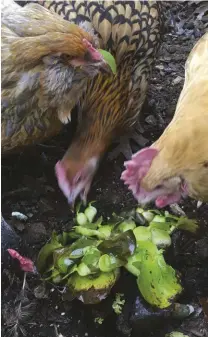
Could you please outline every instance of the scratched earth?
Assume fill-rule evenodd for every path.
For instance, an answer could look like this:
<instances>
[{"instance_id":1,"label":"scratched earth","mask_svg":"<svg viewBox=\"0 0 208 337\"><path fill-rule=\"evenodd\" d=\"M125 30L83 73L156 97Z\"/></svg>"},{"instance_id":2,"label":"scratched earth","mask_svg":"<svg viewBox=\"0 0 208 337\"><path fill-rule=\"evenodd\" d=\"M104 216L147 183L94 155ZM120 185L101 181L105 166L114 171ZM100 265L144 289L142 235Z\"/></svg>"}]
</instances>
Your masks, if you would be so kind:
<instances>
[{"instance_id":1,"label":"scratched earth","mask_svg":"<svg viewBox=\"0 0 208 337\"><path fill-rule=\"evenodd\" d=\"M20 292L23 280L23 276L16 265L3 254L2 261L2 336L15 336L42 337L47 336L62 337L93 337L148 336L161 337L174 330L182 331L190 337L203 337L208 336L208 329L205 317L208 312L205 306L201 307L204 298L208 296L208 205L202 205L198 210L195 201L187 200L180 205L189 217L196 218L202 227L197 237L178 232L173 239L175 249L170 249L169 258L172 265L180 271L186 289L179 302L192 304L196 311L189 317L185 319L171 319L147 306L142 300L130 277L124 275L113 291L111 296L99 305L85 306L79 301L62 301L60 292L52 286L41 292L37 292L37 287L42 282L36 277L27 275L26 298L24 303L22 315L18 315L18 306L21 300ZM43 144L39 144L31 149L2 159L2 212L5 219L15 230L26 245L22 248L25 254L35 261L38 252L41 247L50 237L52 230L62 231L71 228L73 215L59 189L54 174L54 166L56 162L65 152L73 135L72 131L75 127L74 123L65 128L61 135ZM143 108L142 123L144 130L144 137L149 139L150 144L158 138L171 119L183 84L184 74L184 65L187 57L194 44L205 31L208 23L208 12L204 12L200 7L206 2L165 2L167 18L167 31L155 65L148 92L147 102ZM99 213L105 216L110 216L113 212L118 212L126 208L136 206L135 201L119 179L123 166L123 156L112 162L105 157L94 180L89 200L97 200L97 206ZM126 301L123 315L117 317L112 310L112 298L117 291L125 293ZM21 223L11 217L12 211L19 211L28 216L27 222ZM105 319L102 325L96 324L93 320L98 316Z\"/></svg>"}]
</instances>

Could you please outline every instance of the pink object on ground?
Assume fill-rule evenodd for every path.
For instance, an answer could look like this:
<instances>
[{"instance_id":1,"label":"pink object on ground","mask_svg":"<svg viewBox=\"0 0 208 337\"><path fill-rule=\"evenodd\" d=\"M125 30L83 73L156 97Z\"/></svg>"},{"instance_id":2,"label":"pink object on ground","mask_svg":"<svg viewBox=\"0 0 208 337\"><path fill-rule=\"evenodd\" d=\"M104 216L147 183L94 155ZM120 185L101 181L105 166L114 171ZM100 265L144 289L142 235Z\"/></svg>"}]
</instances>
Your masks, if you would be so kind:
<instances>
[{"instance_id":1,"label":"pink object on ground","mask_svg":"<svg viewBox=\"0 0 208 337\"><path fill-rule=\"evenodd\" d=\"M16 250L12 249L7 249L7 250L12 258L19 260L20 264L20 268L24 271L26 272L37 273L36 268L32 260L28 258L21 256Z\"/></svg>"}]
</instances>

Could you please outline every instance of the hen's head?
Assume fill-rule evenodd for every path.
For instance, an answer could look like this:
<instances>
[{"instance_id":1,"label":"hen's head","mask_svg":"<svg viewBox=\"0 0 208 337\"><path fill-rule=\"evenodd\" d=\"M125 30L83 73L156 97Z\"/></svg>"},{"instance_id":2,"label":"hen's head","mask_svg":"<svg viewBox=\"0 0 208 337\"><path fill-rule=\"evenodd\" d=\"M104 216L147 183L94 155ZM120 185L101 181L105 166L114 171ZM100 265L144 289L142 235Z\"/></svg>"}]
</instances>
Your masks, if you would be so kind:
<instances>
[{"instance_id":1,"label":"hen's head","mask_svg":"<svg viewBox=\"0 0 208 337\"><path fill-rule=\"evenodd\" d=\"M87 199L87 195L90 189L93 178L95 173L98 166L98 157L92 157L87 160L80 160L73 157L69 157L65 155L63 159L57 163L55 167L55 171L59 186L63 193L67 199L69 204L73 206L78 196L80 196L80 198L85 204Z\"/></svg>"},{"instance_id":2,"label":"hen's head","mask_svg":"<svg viewBox=\"0 0 208 337\"><path fill-rule=\"evenodd\" d=\"M133 155L131 160L124 163L126 170L122 174L121 178L128 187L132 192L134 196L140 204L145 204L154 201L158 208L162 208L170 204L178 202L182 196L186 196L188 193L187 189L187 185L182 177L175 175L169 175L169 170L168 166L164 163L160 162L159 151L155 148L146 148ZM161 172L166 172L166 175L161 174ZM155 164L156 160L158 162Z\"/></svg>"},{"instance_id":3,"label":"hen's head","mask_svg":"<svg viewBox=\"0 0 208 337\"><path fill-rule=\"evenodd\" d=\"M69 61L72 66L77 67L85 67L87 72L87 67L92 65L97 68L101 70L103 70L109 73L111 73L110 67L108 65L103 58L103 57L99 51L94 47L92 43L87 40L88 39L83 38L80 47L78 47L78 49L80 48L80 54L77 50L77 55L75 56Z\"/></svg>"}]
</instances>

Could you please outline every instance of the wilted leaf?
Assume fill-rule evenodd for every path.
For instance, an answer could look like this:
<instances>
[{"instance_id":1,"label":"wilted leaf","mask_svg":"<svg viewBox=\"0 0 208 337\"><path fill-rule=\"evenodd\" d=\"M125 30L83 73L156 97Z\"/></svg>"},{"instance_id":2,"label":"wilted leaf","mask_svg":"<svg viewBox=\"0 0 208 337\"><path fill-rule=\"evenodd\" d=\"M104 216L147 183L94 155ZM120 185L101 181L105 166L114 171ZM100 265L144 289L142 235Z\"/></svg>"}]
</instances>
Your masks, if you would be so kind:
<instances>
[{"instance_id":1,"label":"wilted leaf","mask_svg":"<svg viewBox=\"0 0 208 337\"><path fill-rule=\"evenodd\" d=\"M86 304L93 304L98 303L107 297L111 289L116 282L119 276L119 269L114 270L114 271L106 273L100 273L99 275L95 275L81 276L76 273L72 274L67 283L69 288L73 295L77 294L76 295L77 298Z\"/></svg>"}]
</instances>

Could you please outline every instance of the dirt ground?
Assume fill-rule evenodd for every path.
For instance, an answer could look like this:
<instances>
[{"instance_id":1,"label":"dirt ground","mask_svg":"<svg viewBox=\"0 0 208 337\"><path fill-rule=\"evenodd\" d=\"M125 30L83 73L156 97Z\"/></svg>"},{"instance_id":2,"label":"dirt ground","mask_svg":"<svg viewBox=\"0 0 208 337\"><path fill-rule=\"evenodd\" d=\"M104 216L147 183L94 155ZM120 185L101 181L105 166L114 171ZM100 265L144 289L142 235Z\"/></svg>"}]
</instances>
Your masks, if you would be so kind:
<instances>
[{"instance_id":1,"label":"dirt ground","mask_svg":"<svg viewBox=\"0 0 208 337\"><path fill-rule=\"evenodd\" d=\"M29 337L55 336L74 337L105 337L129 335L163 337L165 333L175 329L183 331L190 336L208 336L208 330L202 313L200 313L199 299L208 295L208 270L207 255L200 250L207 250L208 228L208 205L203 204L198 210L195 201L188 199L182 202L181 206L188 216L197 219L201 226L201 231L196 237L179 233L175 238L175 251L170 252L170 258L173 264L181 273L186 286L186 291L180 301L194 305L197 309L192 317L185 320L166 320L163 315L158 314L158 325L150 324L154 315L149 308L149 314L138 320L136 313L140 299L136 289L132 288L129 295L125 317L118 318L112 312L110 299L97 306L85 306L78 301L68 302L63 302L59 290L50 285L44 294L38 296L35 288L42 283L36 277L27 275L28 288L27 293L28 299L25 303L25 310L17 323L17 316L14 309L19 302L15 298L20 291L23 279L22 273L17 273L15 277L9 265L4 266L2 275L3 283L2 289L4 296L2 303L3 314L2 329L2 336L9 336L9 331L16 325L18 333L13 329L10 336L21 336L23 331ZM22 153L2 159L2 212L5 220L13 226L22 239L26 241L28 245L27 255L35 259L40 248L47 240L54 229L61 231L69 229L72 224L73 215L69 208L65 199L59 189L54 174L54 166L58 159L62 157L69 143L70 126L68 126L61 135L45 144L40 144ZM158 56L149 87L147 101L142 118L142 124L144 128L144 137L148 138L151 144L159 136L172 118L179 94L182 88L184 77L184 65L187 57L194 44L205 31L208 20L206 14L197 19L200 14L194 12L200 5L190 2L166 2L166 9L168 30ZM96 200L99 213L109 217L112 213L136 206L136 202L120 180L120 175L123 169L123 156L112 162L105 158L96 176L88 200ZM21 212L29 217L27 223L21 223L12 219L10 214L14 211ZM130 289L132 280L125 276L118 286L124 293L128 282ZM94 318L98 316L105 317L104 323L100 326L94 323ZM130 324L129 316L133 317Z\"/></svg>"}]
</instances>

